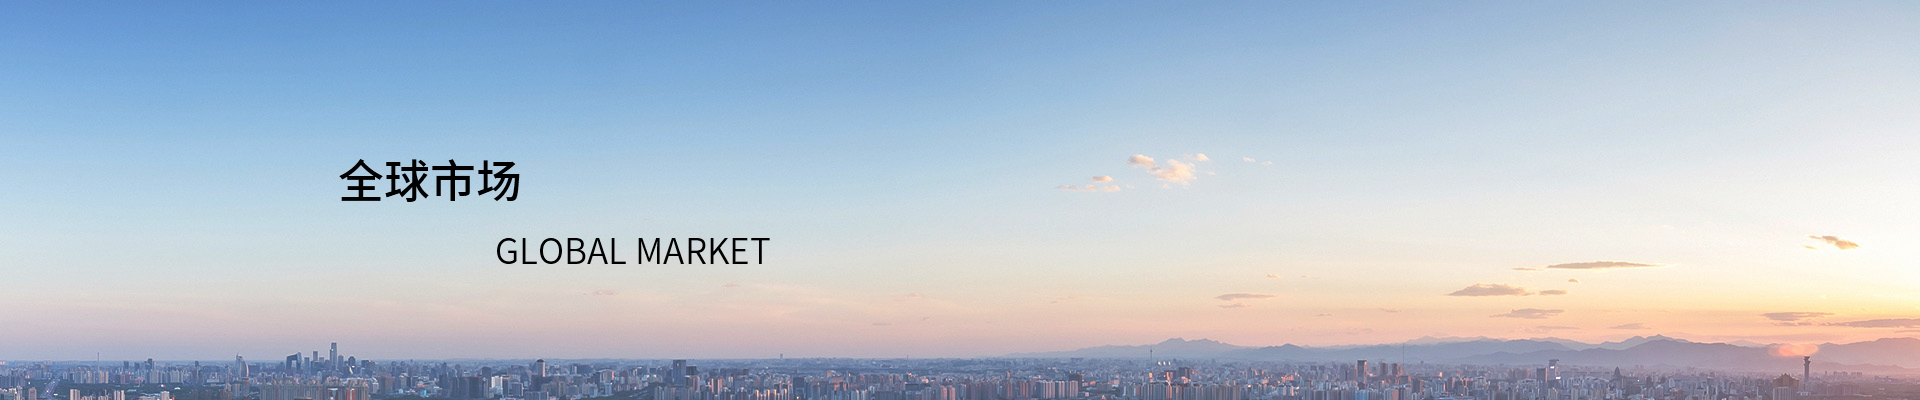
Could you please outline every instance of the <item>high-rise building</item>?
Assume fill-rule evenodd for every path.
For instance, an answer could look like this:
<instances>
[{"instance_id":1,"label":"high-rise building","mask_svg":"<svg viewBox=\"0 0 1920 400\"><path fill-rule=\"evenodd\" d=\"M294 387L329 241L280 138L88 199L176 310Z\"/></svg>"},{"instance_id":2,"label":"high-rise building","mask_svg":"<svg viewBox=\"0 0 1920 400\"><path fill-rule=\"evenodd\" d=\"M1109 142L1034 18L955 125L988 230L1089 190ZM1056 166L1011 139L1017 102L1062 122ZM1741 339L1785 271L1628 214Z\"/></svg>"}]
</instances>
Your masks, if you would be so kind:
<instances>
[{"instance_id":1,"label":"high-rise building","mask_svg":"<svg viewBox=\"0 0 1920 400\"><path fill-rule=\"evenodd\" d=\"M1775 387L1772 391L1771 400L1795 400L1797 396L1795 392L1796 388L1792 387Z\"/></svg>"},{"instance_id":2,"label":"high-rise building","mask_svg":"<svg viewBox=\"0 0 1920 400\"><path fill-rule=\"evenodd\" d=\"M681 359L679 360L672 360L672 365L669 372L669 383L675 387L685 387L690 386L687 378L688 372L687 360Z\"/></svg>"},{"instance_id":3,"label":"high-rise building","mask_svg":"<svg viewBox=\"0 0 1920 400\"><path fill-rule=\"evenodd\" d=\"M340 359L338 353L338 346L337 342L331 342L330 347L329 356L327 360L327 367L331 370L338 370L341 366Z\"/></svg>"},{"instance_id":4,"label":"high-rise building","mask_svg":"<svg viewBox=\"0 0 1920 400\"><path fill-rule=\"evenodd\" d=\"M1367 367L1367 360L1357 360L1355 372L1356 372L1355 379L1359 384L1359 389L1367 389L1368 377L1370 372Z\"/></svg>"}]
</instances>

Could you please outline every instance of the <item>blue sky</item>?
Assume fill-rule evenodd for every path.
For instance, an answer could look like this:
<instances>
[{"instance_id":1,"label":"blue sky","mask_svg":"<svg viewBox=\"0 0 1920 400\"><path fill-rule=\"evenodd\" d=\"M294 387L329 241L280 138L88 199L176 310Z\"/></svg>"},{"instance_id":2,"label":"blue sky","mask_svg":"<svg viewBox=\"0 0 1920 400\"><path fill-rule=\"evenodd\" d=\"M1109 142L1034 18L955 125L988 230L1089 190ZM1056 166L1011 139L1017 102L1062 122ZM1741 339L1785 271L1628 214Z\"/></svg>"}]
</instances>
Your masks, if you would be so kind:
<instances>
[{"instance_id":1,"label":"blue sky","mask_svg":"<svg viewBox=\"0 0 1920 400\"><path fill-rule=\"evenodd\" d=\"M1774 327L1757 312L1816 311L1862 319L1911 315L1912 251L1888 244L1920 239L1913 208L1920 51L1915 5L1893 2L1366 3L586 3L196 4L17 3L0 7L0 164L12 189L0 193L0 271L9 281L0 339L34 349L11 358L268 356L331 340L366 344L370 357L551 356L977 355L1203 336L1246 344L1387 342L1430 334L1530 336L1545 322L1484 318L1516 308L1565 308L1554 334L1596 339L1629 334L1604 328L1634 322L1704 339L1822 340L1893 335L1879 330ZM524 267L493 264L490 245L502 237L772 236L769 265L740 267ZM519 202L343 203L340 174L352 162L514 160L526 183ZM1584 280L1569 296L1455 300L1441 295L1472 284L1565 285ZM1510 268L1614 259L1667 265L1650 271L1597 271L1605 278L1517 273ZM1194 163L1202 173L1186 183L1159 180L1124 161L1135 154ZM1863 238L1860 250L1812 251L1801 247L1811 234ZM562 326L594 326L604 340L537 342ZM620 334L663 324L686 328L645 345L619 341ZM1126 190L1096 193L1055 190L1110 175ZM1222 309L1222 293L1274 294L1273 300ZM506 339L529 345L474 348Z\"/></svg>"}]
</instances>

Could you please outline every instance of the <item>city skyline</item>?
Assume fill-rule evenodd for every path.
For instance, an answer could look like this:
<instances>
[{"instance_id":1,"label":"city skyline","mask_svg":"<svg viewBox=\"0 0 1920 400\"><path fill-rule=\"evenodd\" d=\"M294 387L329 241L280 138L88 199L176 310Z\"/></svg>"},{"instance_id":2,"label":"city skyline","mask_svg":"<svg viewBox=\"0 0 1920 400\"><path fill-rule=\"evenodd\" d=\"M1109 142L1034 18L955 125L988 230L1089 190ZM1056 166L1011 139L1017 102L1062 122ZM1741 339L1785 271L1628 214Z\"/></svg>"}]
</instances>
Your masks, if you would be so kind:
<instances>
[{"instance_id":1,"label":"city skyline","mask_svg":"<svg viewBox=\"0 0 1920 400\"><path fill-rule=\"evenodd\" d=\"M1522 359L1555 357L1554 351L1630 351L1643 345L1724 346L1741 349L1748 357L1762 355L1771 362L1789 362L1819 354L1830 367L1875 369L1879 365L1893 365L1896 369L1876 372L1898 372L1903 365L1914 364L1901 357L1920 357L1920 338L1886 338L1850 343L1805 344L1801 343L1707 342L1656 334L1603 342L1586 342L1554 337L1508 339L1484 337L1423 337L1401 342L1323 346L1303 346L1291 343L1275 345L1244 345L1205 339L1170 338L1156 343L1103 345L1048 351L919 358L926 359L1100 359L1229 360L1271 362L1324 362L1328 360L1354 358L1401 362L1453 364L1487 363L1483 357L1505 352ZM518 360L656 360L679 359L712 360L765 360L790 359L784 352L767 357L700 357L695 354L628 357L609 355L577 357L536 356L419 358L415 357L368 357L339 351L339 342L330 342L324 357L318 349L302 351L280 358L256 357L253 365L277 364L291 369L295 365L313 365L319 368L334 368L366 362L456 360L496 362ZM1719 365L1754 361L1721 359L1730 354L1708 355L1693 354L1705 359L1641 361L1664 365ZM10 360L30 364L51 362L97 365L106 359L0 359L0 367ZM910 354L892 357L799 356L791 359L914 359ZM217 362L219 358L158 359L162 362L183 363ZM246 354L233 354L234 362L246 364ZM144 362L151 365L156 359L148 356ZM137 358L118 360L124 363L136 362Z\"/></svg>"},{"instance_id":2,"label":"city skyline","mask_svg":"<svg viewBox=\"0 0 1920 400\"><path fill-rule=\"evenodd\" d=\"M1798 377L1764 370L1726 371L1676 366L1605 367L1551 359L1492 365L1350 361L1294 362L1218 362L1211 360L1069 359L932 359L600 360L581 362L534 360L403 361L343 363L319 357L289 357L284 364L248 364L238 358L232 365L171 365L152 362L123 362L119 367L40 362L0 370L0 399L15 400L270 400L477 399L734 400L1000 400L1107 399L1124 400L1427 400L1450 399L1511 400L1685 399L1774 400L1908 396L1914 393L1902 377L1824 370L1816 375L1806 363Z\"/></svg>"}]
</instances>

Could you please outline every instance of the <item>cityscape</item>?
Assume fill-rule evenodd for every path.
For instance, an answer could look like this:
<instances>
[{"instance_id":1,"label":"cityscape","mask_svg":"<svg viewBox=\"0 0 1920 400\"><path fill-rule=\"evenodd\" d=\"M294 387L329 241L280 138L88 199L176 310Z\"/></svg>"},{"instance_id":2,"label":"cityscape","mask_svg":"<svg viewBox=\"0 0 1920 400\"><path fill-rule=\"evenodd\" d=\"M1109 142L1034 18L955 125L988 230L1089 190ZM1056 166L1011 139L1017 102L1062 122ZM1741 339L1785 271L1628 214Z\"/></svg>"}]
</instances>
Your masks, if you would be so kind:
<instances>
[{"instance_id":1,"label":"cityscape","mask_svg":"<svg viewBox=\"0 0 1920 400\"><path fill-rule=\"evenodd\" d=\"M0 1L0 303L0 400L1920 400L1920 27L1920 0L1308 1L35 1Z\"/></svg>"},{"instance_id":2,"label":"cityscape","mask_svg":"<svg viewBox=\"0 0 1920 400\"><path fill-rule=\"evenodd\" d=\"M1578 365L1551 359L1514 363L1480 364L1429 362L1424 360L1268 361L1209 358L1160 357L1156 346L1180 355L1227 345L1207 340L1171 339L1157 345L1090 348L1078 352L1133 351L1145 354L1105 357L1045 357L1014 355L1002 357L910 359L804 358L686 360L482 360L374 360L341 353L339 344L263 362L236 356L232 361L12 361L0 365L0 400L784 400L1743 400L1910 399L1920 395L1920 380L1910 374L1814 370L1813 356L1792 357L1777 347L1765 350L1784 361L1799 361L1800 371L1769 371L1764 368L1711 369L1685 365ZM1484 349L1552 342L1482 339L1397 344L1401 349L1473 346ZM1586 351L1696 345L1724 346L1663 337L1639 338L1628 342L1596 344Z\"/></svg>"}]
</instances>

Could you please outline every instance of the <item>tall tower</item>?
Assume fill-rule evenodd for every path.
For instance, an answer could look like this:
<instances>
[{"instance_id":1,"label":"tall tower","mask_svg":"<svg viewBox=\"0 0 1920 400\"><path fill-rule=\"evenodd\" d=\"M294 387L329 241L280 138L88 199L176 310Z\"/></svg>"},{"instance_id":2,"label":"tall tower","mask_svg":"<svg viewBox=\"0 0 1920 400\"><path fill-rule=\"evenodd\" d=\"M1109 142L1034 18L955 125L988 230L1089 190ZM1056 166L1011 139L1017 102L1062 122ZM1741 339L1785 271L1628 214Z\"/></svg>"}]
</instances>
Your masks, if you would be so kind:
<instances>
[{"instance_id":1,"label":"tall tower","mask_svg":"<svg viewBox=\"0 0 1920 400\"><path fill-rule=\"evenodd\" d=\"M339 369L340 365L340 359L338 353L338 346L337 342L331 342L328 360L329 369Z\"/></svg>"},{"instance_id":2,"label":"tall tower","mask_svg":"<svg viewBox=\"0 0 1920 400\"><path fill-rule=\"evenodd\" d=\"M1803 356L1803 377L1800 383L1800 391L1804 392L1809 391L1808 388L1810 381L1810 356Z\"/></svg>"}]
</instances>

